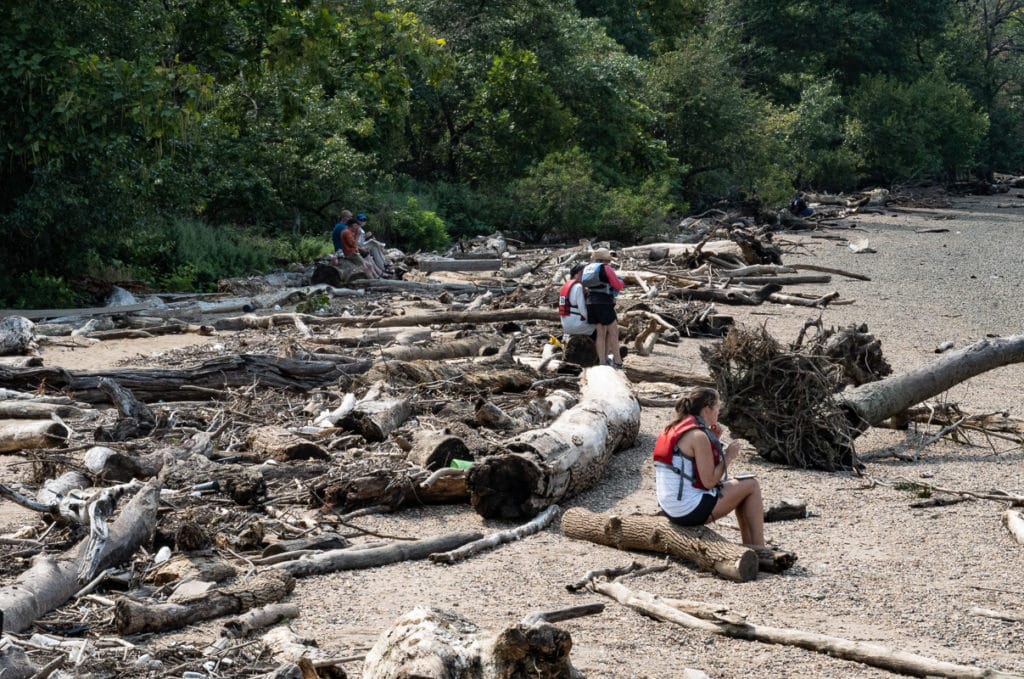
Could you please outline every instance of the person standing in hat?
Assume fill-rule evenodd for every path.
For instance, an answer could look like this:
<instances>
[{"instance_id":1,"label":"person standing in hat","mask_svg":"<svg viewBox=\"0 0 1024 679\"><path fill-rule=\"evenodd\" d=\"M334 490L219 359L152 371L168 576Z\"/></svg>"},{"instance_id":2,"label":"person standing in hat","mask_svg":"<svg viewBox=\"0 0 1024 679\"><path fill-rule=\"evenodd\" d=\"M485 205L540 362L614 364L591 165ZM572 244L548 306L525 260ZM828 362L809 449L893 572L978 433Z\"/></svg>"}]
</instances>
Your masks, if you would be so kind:
<instances>
[{"instance_id":1,"label":"person standing in hat","mask_svg":"<svg viewBox=\"0 0 1024 679\"><path fill-rule=\"evenodd\" d=\"M620 350L615 300L618 293L623 289L625 284L617 275L611 265L611 252L606 248L600 248L591 252L591 263L586 266L581 274L581 281L587 291L587 318L596 328L595 345L599 364L606 364L621 369L623 364Z\"/></svg>"}]
</instances>

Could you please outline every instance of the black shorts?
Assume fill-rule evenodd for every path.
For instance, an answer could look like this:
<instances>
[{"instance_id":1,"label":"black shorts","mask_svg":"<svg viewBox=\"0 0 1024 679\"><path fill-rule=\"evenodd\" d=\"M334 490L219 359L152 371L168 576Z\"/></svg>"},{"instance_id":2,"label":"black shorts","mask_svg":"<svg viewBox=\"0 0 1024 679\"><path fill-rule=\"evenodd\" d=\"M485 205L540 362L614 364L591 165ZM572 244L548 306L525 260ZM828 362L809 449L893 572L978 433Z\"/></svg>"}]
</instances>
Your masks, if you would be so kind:
<instances>
[{"instance_id":1,"label":"black shorts","mask_svg":"<svg viewBox=\"0 0 1024 679\"><path fill-rule=\"evenodd\" d=\"M697 507L690 513L680 517L674 517L668 516L671 522L679 525L691 527L704 525L712 513L718 501L718 495L713 495L706 492L701 499Z\"/></svg>"},{"instance_id":2,"label":"black shorts","mask_svg":"<svg viewBox=\"0 0 1024 679\"><path fill-rule=\"evenodd\" d=\"M588 321L593 324L602 325L611 325L617 322L617 317L614 304L588 304L587 309Z\"/></svg>"}]
</instances>

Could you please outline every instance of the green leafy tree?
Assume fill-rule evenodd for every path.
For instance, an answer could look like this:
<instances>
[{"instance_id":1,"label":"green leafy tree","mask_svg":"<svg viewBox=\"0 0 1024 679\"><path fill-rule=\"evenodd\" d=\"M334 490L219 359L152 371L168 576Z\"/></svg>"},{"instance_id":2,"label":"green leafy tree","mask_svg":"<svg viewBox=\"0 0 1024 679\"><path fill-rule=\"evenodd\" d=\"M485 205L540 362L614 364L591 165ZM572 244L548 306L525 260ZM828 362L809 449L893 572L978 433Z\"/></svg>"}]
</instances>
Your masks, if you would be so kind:
<instances>
[{"instance_id":1,"label":"green leafy tree","mask_svg":"<svg viewBox=\"0 0 1024 679\"><path fill-rule=\"evenodd\" d=\"M988 129L988 117L979 111L964 86L949 81L938 69L912 83L906 84L884 76L866 78L851 100L851 108L857 125L852 144L863 156L869 176L887 182L922 176L942 176L953 180L961 170L969 169L978 161L978 151Z\"/></svg>"}]
</instances>

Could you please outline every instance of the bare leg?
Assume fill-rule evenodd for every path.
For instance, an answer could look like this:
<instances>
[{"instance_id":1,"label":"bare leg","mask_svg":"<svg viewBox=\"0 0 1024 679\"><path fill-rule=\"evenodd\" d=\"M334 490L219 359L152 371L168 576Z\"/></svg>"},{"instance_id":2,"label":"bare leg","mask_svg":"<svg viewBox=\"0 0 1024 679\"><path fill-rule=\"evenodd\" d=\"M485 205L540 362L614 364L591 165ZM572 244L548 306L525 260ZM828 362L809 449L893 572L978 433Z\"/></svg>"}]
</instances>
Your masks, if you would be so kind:
<instances>
[{"instance_id":1,"label":"bare leg","mask_svg":"<svg viewBox=\"0 0 1024 679\"><path fill-rule=\"evenodd\" d=\"M622 360L620 351L619 334L619 330L617 320L608 326L608 337L607 341L608 349L613 355L613 359L617 364L621 364Z\"/></svg>"},{"instance_id":2,"label":"bare leg","mask_svg":"<svg viewBox=\"0 0 1024 679\"><path fill-rule=\"evenodd\" d=\"M721 495L709 519L709 523L725 516L735 510L743 543L756 546L764 546L763 516L763 503L760 486L756 479L747 479L739 480L731 479L724 483L721 491Z\"/></svg>"},{"instance_id":3,"label":"bare leg","mask_svg":"<svg viewBox=\"0 0 1024 679\"><path fill-rule=\"evenodd\" d=\"M597 365L605 365L607 358L606 336L607 326L598 324L596 327L596 331L595 344L598 362Z\"/></svg>"}]
</instances>

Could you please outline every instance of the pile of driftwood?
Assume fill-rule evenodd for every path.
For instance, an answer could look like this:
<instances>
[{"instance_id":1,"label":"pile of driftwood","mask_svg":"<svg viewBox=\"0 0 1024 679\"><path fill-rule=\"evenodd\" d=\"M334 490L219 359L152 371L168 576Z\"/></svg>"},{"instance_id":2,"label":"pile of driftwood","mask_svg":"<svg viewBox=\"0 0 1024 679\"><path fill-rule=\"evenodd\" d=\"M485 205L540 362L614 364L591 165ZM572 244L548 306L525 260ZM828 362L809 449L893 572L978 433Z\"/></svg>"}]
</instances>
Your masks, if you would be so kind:
<instances>
[{"instance_id":1,"label":"pile of driftwood","mask_svg":"<svg viewBox=\"0 0 1024 679\"><path fill-rule=\"evenodd\" d=\"M72 371L56 366L0 363L0 451L22 454L34 469L33 482L0 485L0 495L40 514L39 522L0 540L5 556L0 657L3 678L81 674L91 668L124 676L216 671L219 676L343 676L359 660L365 676L445 676L439 668L486 666L491 677L514 676L523 663L550 662L543 676L573 676L568 635L550 623L596 610L540 612L501 632L478 630L469 620L427 609L409 612L368 652L331 658L277 624L298 614L287 600L296 578L420 558L450 564L542 530L559 515L559 506L600 481L610 456L636 442L641 404L669 405L686 385L718 383L729 401L752 397L775 379L810 379L828 413L815 409L809 421L760 423L723 413L724 422L779 462L830 468L851 459L856 432L905 411L963 377L963 362L973 374L1021 357L1023 339L1013 338L942 357L956 374L916 389L890 388L878 345L864 328L822 332L787 349L738 327L706 358L712 373L690 372L652 357L653 348L692 336L721 337L733 324L715 305L775 303L823 306L841 299L781 293L781 286L826 281L785 268L770 232L716 220L691 244L667 243L621 249L618 269L634 289L620 300L624 339L632 349L624 371L583 367L557 351L556 290L570 266L588 254L588 246L512 254L506 240L486 245L501 263L470 283L435 280L410 268L404 280L353 282L345 288L286 279L284 289L267 290L252 281L242 297L167 301L131 311L108 309L86 323L10 321L21 354L40 341L91 342L172 332L219 333L217 355L186 362L181 355L167 356L165 367ZM604 516L575 507L561 518L564 535L625 549L666 553L726 579L742 581L790 567L795 555L734 544L708 530L683 530L658 517ZM491 536L461 532L390 543L358 527L357 516L426 503L466 503L483 517L528 520ZM215 618L224 618L222 639L207 648L154 649L142 637ZM808 430L818 437L813 458L786 457ZM315 298L325 313L274 310ZM457 257L432 258L431 272L457 270Z\"/></svg>"}]
</instances>

